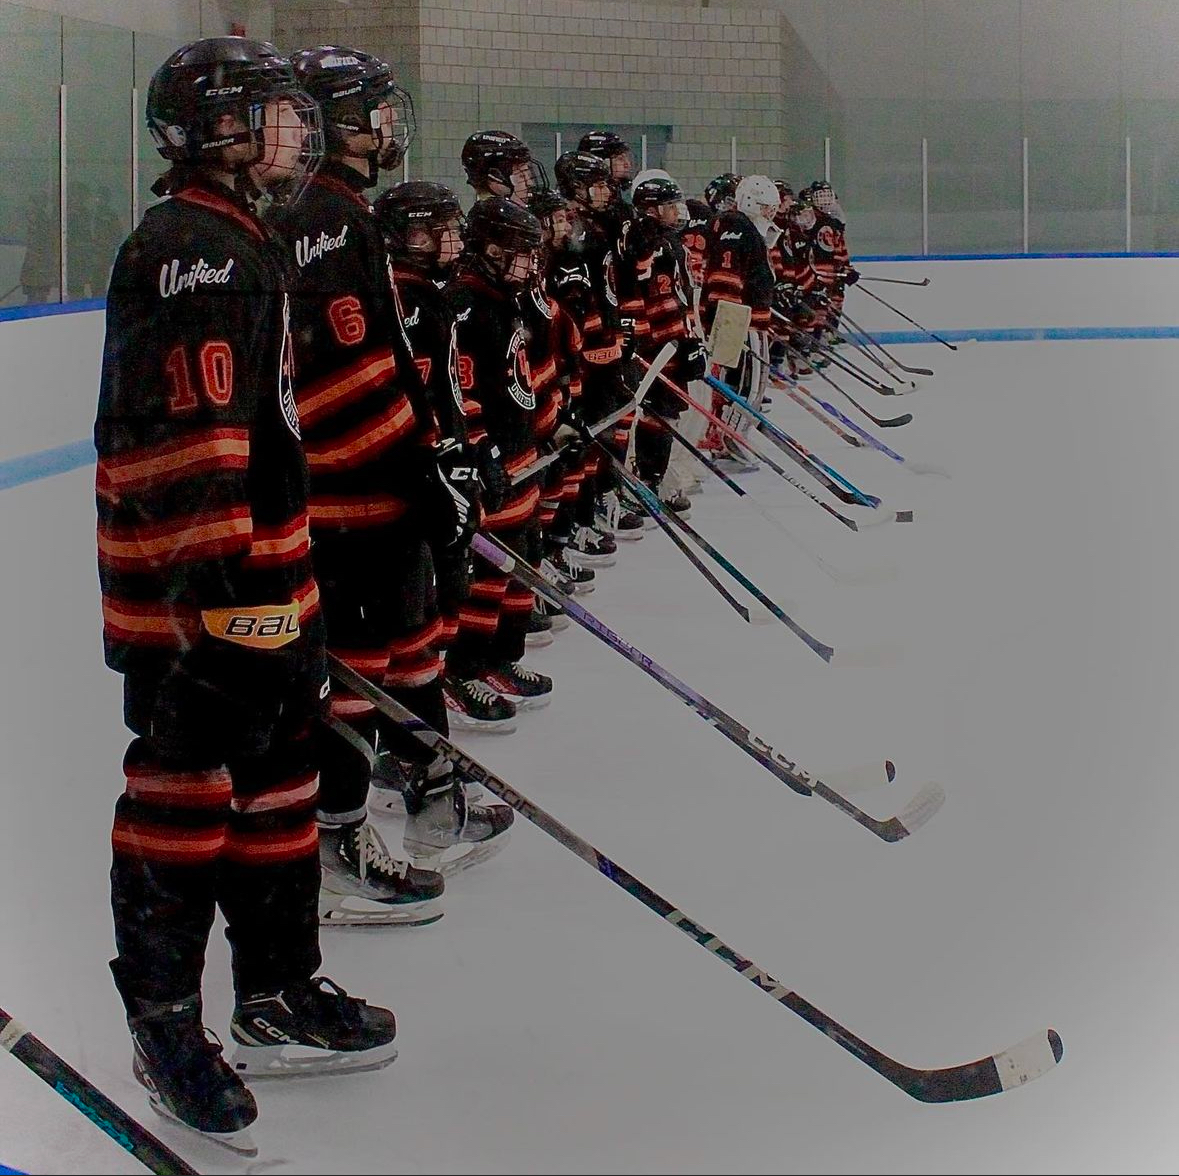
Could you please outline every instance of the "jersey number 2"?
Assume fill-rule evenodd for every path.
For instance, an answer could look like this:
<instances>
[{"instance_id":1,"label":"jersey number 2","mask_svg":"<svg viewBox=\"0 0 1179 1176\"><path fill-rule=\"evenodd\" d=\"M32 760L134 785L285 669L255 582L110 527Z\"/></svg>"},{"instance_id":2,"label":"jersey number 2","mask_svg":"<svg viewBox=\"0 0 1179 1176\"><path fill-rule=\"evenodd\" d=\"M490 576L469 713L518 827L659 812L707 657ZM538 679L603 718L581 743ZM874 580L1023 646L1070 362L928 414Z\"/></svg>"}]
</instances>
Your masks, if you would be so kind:
<instances>
[{"instance_id":1,"label":"jersey number 2","mask_svg":"<svg viewBox=\"0 0 1179 1176\"><path fill-rule=\"evenodd\" d=\"M233 353L228 343L215 340L204 343L197 352L197 362L205 395L212 404L222 408L228 406L233 394ZM168 401L170 411L178 413L191 411L198 406L198 398L191 375L187 348L183 344L175 347L169 352L165 364L165 370L170 386Z\"/></svg>"}]
</instances>

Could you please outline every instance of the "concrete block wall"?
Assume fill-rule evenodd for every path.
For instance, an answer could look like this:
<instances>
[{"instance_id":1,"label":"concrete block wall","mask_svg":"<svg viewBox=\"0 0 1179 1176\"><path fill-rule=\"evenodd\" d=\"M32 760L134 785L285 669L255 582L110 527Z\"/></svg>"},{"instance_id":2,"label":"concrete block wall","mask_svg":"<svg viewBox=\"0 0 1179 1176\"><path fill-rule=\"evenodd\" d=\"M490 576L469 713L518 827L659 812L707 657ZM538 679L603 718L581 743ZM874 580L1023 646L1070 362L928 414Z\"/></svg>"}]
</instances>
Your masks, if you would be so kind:
<instances>
[{"instance_id":1,"label":"concrete block wall","mask_svg":"<svg viewBox=\"0 0 1179 1176\"><path fill-rule=\"evenodd\" d=\"M784 157L783 102L784 18L777 7L703 6L681 2L629 4L605 0L355 0L346 8L321 0L304 0L296 7L275 9L275 37L284 49L335 40L386 55L403 73L417 105L419 132L410 160L410 175L447 182L465 197L469 193L458 161L463 142L474 129L500 129L520 134L524 124L584 124L671 127L664 166L694 195L716 174L729 169L731 137L738 137L738 171L780 173Z\"/></svg>"}]
</instances>

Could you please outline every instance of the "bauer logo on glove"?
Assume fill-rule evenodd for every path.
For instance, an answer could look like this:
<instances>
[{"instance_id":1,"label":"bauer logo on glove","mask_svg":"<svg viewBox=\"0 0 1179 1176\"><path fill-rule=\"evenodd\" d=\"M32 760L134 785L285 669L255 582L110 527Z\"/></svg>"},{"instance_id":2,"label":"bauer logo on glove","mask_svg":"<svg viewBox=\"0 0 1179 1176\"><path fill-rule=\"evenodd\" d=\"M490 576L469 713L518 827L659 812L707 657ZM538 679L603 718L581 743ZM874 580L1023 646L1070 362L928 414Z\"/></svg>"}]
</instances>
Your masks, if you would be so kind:
<instances>
[{"instance_id":1,"label":"bauer logo on glove","mask_svg":"<svg viewBox=\"0 0 1179 1176\"><path fill-rule=\"evenodd\" d=\"M204 628L213 637L256 650L273 650L289 644L300 636L299 607L297 601L284 605L264 605L204 610L201 615Z\"/></svg>"}]
</instances>

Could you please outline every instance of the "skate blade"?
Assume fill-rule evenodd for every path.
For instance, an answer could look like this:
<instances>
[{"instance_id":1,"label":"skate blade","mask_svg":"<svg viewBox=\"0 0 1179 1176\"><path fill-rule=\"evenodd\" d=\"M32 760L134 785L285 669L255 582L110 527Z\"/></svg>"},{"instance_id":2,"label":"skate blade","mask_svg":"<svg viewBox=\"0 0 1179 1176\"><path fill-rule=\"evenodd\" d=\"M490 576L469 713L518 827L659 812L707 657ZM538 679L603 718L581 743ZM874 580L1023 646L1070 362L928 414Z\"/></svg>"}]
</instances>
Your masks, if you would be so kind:
<instances>
[{"instance_id":1,"label":"skate blade","mask_svg":"<svg viewBox=\"0 0 1179 1176\"><path fill-rule=\"evenodd\" d=\"M550 704L552 698L551 694L536 696L518 696L511 694L504 694L500 692L503 697L514 703L518 711L530 711L542 709Z\"/></svg>"},{"instance_id":2,"label":"skate blade","mask_svg":"<svg viewBox=\"0 0 1179 1176\"><path fill-rule=\"evenodd\" d=\"M517 729L517 725L514 719L502 720L483 720L475 719L465 716L457 716L457 712L449 711L448 716L450 726L454 729L473 734L505 735L514 733Z\"/></svg>"},{"instance_id":3,"label":"skate blade","mask_svg":"<svg viewBox=\"0 0 1179 1176\"><path fill-rule=\"evenodd\" d=\"M410 855L412 863L416 868L433 871L449 878L471 867L484 863L498 854L508 842L511 833L506 831L484 842L466 842L442 849L406 838L403 843L406 853ZM442 856L454 849L461 851L448 858Z\"/></svg>"},{"instance_id":4,"label":"skate blade","mask_svg":"<svg viewBox=\"0 0 1179 1176\"><path fill-rule=\"evenodd\" d=\"M252 1079L312 1077L376 1071L385 1068L397 1058L398 1052L394 1044L389 1043L360 1051L333 1051L298 1045L252 1046L239 1044L230 1064L236 1073L243 1078Z\"/></svg>"},{"instance_id":5,"label":"skate blade","mask_svg":"<svg viewBox=\"0 0 1179 1176\"><path fill-rule=\"evenodd\" d=\"M527 634L525 638L525 644L530 648L542 648L553 644L554 639L551 631L542 631L540 632Z\"/></svg>"},{"instance_id":6,"label":"skate blade","mask_svg":"<svg viewBox=\"0 0 1179 1176\"><path fill-rule=\"evenodd\" d=\"M430 899L419 903L392 905L351 895L338 895L330 893L320 895L319 910L320 926L351 927L387 927L397 926L414 927L430 925L440 920L445 913L438 899Z\"/></svg>"},{"instance_id":7,"label":"skate blade","mask_svg":"<svg viewBox=\"0 0 1179 1176\"><path fill-rule=\"evenodd\" d=\"M565 549L566 560L570 565L591 568L616 566L617 561L616 553L593 554L580 553L574 549Z\"/></svg>"},{"instance_id":8,"label":"skate blade","mask_svg":"<svg viewBox=\"0 0 1179 1176\"><path fill-rule=\"evenodd\" d=\"M644 530L634 529L636 530L620 530L613 533L616 539L622 541L635 541L644 538Z\"/></svg>"},{"instance_id":9,"label":"skate blade","mask_svg":"<svg viewBox=\"0 0 1179 1176\"><path fill-rule=\"evenodd\" d=\"M217 1132L203 1131L183 1121L153 1096L149 1096L149 1104L154 1112L166 1121L179 1127L190 1134L217 1144L239 1155L249 1158L257 1157L259 1148L247 1128L234 1132Z\"/></svg>"}]
</instances>

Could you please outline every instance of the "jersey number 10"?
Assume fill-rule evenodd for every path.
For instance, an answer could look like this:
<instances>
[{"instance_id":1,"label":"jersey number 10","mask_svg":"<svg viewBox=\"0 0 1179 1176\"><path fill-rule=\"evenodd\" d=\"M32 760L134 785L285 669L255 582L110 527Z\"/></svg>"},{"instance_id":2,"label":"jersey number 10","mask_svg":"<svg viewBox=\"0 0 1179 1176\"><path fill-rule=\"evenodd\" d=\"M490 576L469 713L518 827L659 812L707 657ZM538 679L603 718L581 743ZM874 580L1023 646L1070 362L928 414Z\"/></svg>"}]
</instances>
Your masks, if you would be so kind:
<instances>
[{"instance_id":1,"label":"jersey number 10","mask_svg":"<svg viewBox=\"0 0 1179 1176\"><path fill-rule=\"evenodd\" d=\"M197 352L197 362L205 395L214 406L224 408L229 404L233 394L233 353L228 343L216 340L203 343ZM175 346L169 353L164 366L170 387L168 400L169 408L174 413L188 412L198 407L198 396L192 379L187 345Z\"/></svg>"}]
</instances>

